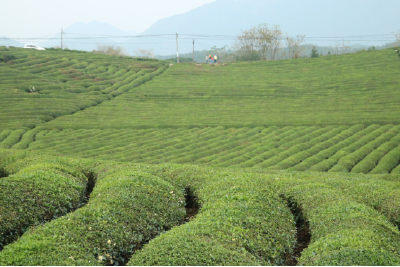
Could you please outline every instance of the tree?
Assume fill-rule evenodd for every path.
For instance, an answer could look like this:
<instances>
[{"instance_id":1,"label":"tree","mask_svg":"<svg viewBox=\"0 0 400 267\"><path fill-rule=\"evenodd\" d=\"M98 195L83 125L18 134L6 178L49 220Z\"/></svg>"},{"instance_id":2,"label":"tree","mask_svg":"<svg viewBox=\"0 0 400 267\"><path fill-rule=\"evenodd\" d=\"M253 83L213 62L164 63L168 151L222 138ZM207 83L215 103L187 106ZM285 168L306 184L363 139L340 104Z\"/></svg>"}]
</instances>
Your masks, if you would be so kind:
<instances>
[{"instance_id":1,"label":"tree","mask_svg":"<svg viewBox=\"0 0 400 267\"><path fill-rule=\"evenodd\" d=\"M127 56L128 54L125 48L118 46L116 47L112 45L97 45L97 50L93 50L92 52L94 53L111 55L116 56Z\"/></svg>"},{"instance_id":2,"label":"tree","mask_svg":"<svg viewBox=\"0 0 400 267\"><path fill-rule=\"evenodd\" d=\"M318 58L319 56L319 54L315 46L314 45L311 51L311 58Z\"/></svg>"},{"instance_id":3,"label":"tree","mask_svg":"<svg viewBox=\"0 0 400 267\"><path fill-rule=\"evenodd\" d=\"M348 53L346 52L350 49L350 45L349 47L350 42L345 42L344 39L340 45L342 55L343 54Z\"/></svg>"},{"instance_id":4,"label":"tree","mask_svg":"<svg viewBox=\"0 0 400 267\"><path fill-rule=\"evenodd\" d=\"M256 52L256 34L255 27L251 29L246 31L242 31L242 34L238 36L237 40L234 44L233 49L238 51L239 57L245 60L251 60Z\"/></svg>"},{"instance_id":5,"label":"tree","mask_svg":"<svg viewBox=\"0 0 400 267\"><path fill-rule=\"evenodd\" d=\"M143 49L138 48L138 49L134 51L134 55L137 57L142 58L154 58L155 54L154 56L154 50L152 49L145 50Z\"/></svg>"},{"instance_id":6,"label":"tree","mask_svg":"<svg viewBox=\"0 0 400 267\"><path fill-rule=\"evenodd\" d=\"M301 44L304 43L305 35L297 35L296 38L286 37L285 40L286 44L288 48L288 58L298 58L300 57L300 53L304 50L304 47L301 47Z\"/></svg>"},{"instance_id":7,"label":"tree","mask_svg":"<svg viewBox=\"0 0 400 267\"><path fill-rule=\"evenodd\" d=\"M239 57L248 60L260 59L261 60L275 59L277 54L281 48L281 41L282 33L279 26L277 25L270 27L266 24L261 24L256 27L243 31L241 35L239 35L233 47L233 49L238 51Z\"/></svg>"},{"instance_id":8,"label":"tree","mask_svg":"<svg viewBox=\"0 0 400 267\"><path fill-rule=\"evenodd\" d=\"M211 47L210 50L207 51L207 54L217 55L218 57L218 61L221 62L229 62L234 60L234 54L230 51L228 51L228 46L226 45L220 48L219 48L215 46Z\"/></svg>"},{"instance_id":9,"label":"tree","mask_svg":"<svg viewBox=\"0 0 400 267\"><path fill-rule=\"evenodd\" d=\"M398 32L392 32L394 35L396 39L394 46L399 46L400 44L400 30L396 31Z\"/></svg>"}]
</instances>

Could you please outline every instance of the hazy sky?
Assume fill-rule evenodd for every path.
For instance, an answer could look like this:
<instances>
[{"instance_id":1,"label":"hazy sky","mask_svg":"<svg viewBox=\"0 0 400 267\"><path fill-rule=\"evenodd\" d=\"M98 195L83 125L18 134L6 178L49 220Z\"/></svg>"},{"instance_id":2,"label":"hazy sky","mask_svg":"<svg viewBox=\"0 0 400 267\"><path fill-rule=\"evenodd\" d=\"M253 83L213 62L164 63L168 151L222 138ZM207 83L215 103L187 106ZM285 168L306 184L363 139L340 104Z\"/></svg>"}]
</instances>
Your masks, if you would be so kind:
<instances>
[{"instance_id":1,"label":"hazy sky","mask_svg":"<svg viewBox=\"0 0 400 267\"><path fill-rule=\"evenodd\" d=\"M76 22L84 22L99 21L108 23L124 31L131 31L142 32L148 28L159 19L165 18L177 14L181 14L208 3L213 2L217 0L114 0L110 1L102 0L0 0L1 13L0 18L0 36L6 36L10 38L25 38L51 36L60 32L61 27L66 28Z\"/></svg>"}]
</instances>

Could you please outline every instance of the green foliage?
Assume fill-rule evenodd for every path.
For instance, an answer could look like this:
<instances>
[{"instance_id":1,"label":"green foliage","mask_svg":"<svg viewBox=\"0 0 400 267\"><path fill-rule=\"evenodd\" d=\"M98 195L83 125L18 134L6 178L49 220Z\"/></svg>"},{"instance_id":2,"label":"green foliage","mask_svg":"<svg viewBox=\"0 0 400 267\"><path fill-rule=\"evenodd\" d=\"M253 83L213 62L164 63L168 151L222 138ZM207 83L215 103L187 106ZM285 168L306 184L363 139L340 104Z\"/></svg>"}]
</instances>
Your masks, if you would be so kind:
<instances>
[{"instance_id":1,"label":"green foliage","mask_svg":"<svg viewBox=\"0 0 400 267\"><path fill-rule=\"evenodd\" d=\"M399 259L397 255L400 234L398 229L391 224L388 219L372 208L354 201L351 196L356 196L356 192L349 190L350 196L346 196L338 190L323 183L324 179L317 179L313 182L290 179L283 179L281 188L282 192L288 199L301 207L304 216L309 222L312 242L303 252L299 264L305 265L399 265ZM347 184L357 187L351 180L347 180Z\"/></svg>"},{"instance_id":2,"label":"green foliage","mask_svg":"<svg viewBox=\"0 0 400 267\"><path fill-rule=\"evenodd\" d=\"M183 203L183 195L170 184L150 174L129 169L123 169L110 175L103 172L100 176L89 202L86 206L76 211L42 226L29 231L15 243L7 246L0 254L0 265L94 265L121 264L125 262L128 257L150 239L179 223L184 218Z\"/></svg>"},{"instance_id":3,"label":"green foliage","mask_svg":"<svg viewBox=\"0 0 400 267\"><path fill-rule=\"evenodd\" d=\"M52 157L24 151L2 150L0 154L0 167L8 177L1 178L2 188L11 188L2 196L0 225L8 225L13 233L28 231L14 243L5 246L0 255L0 265L110 265L114 264L151 265L282 265L294 247L295 221L288 207L290 203L300 207L304 219L309 222L312 241L299 260L302 265L398 265L399 231L393 224L400 225L399 178L392 175L369 175L336 173L288 172L268 170L239 170L225 171L188 165L173 165L169 164L153 165L123 164ZM89 173L98 178L88 204L66 215L69 205L64 212L59 205L66 199L71 203L80 197ZM185 196L188 187L193 194L200 209L198 214L190 221L183 224ZM319 135L321 140L334 133L335 127ZM34 222L28 222L36 214L44 214L45 220L38 219ZM274 127L265 132L273 136L281 129ZM395 133L395 127L386 127L387 132ZM76 190L74 200L67 198ZM363 127L352 127L353 132ZM55 220L40 225L51 218Z\"/></svg>"},{"instance_id":4,"label":"green foliage","mask_svg":"<svg viewBox=\"0 0 400 267\"><path fill-rule=\"evenodd\" d=\"M310 54L311 58L318 58L320 56L315 46L314 45L311 51L311 56Z\"/></svg>"},{"instance_id":5,"label":"green foliage","mask_svg":"<svg viewBox=\"0 0 400 267\"><path fill-rule=\"evenodd\" d=\"M228 63L196 66L195 64L175 64L160 75L111 101L106 101L95 108L87 109L70 116L60 117L45 125L49 128L71 128L80 129L84 128L131 129L179 127L198 127L213 126L236 127L319 125L391 124L398 124L400 115L395 107L400 100L396 91L398 80L392 70L397 68L398 62L391 49L370 52L308 59L255 62Z\"/></svg>"},{"instance_id":6,"label":"green foliage","mask_svg":"<svg viewBox=\"0 0 400 267\"><path fill-rule=\"evenodd\" d=\"M193 220L154 239L139 252L133 255L129 265L204 265L214 263L214 265L275 265L283 264L294 243L294 224L292 214L284 205L283 201L272 192L276 190L272 184L262 176L237 173L221 172L204 169L193 166L177 166L161 165L162 171L150 170L148 171L162 175L166 179L181 186L190 187L196 196L201 206L200 212ZM187 240L193 240L188 242L176 242L180 238Z\"/></svg>"},{"instance_id":7,"label":"green foliage","mask_svg":"<svg viewBox=\"0 0 400 267\"><path fill-rule=\"evenodd\" d=\"M72 171L76 176L71 175L70 167L60 162L56 163L53 157L53 162L49 162L49 158L41 158L25 152L21 153L16 153L3 153L0 162L1 172L7 177L0 179L0 212L1 216L0 221L0 249L8 243L16 239L32 226L34 228L43 223L64 215L68 212L74 210L80 206L84 200L84 196L87 180L82 171ZM35 160L29 164L24 164L28 160L29 156ZM14 170L11 165L17 165L18 170Z\"/></svg>"},{"instance_id":8,"label":"green foliage","mask_svg":"<svg viewBox=\"0 0 400 267\"><path fill-rule=\"evenodd\" d=\"M36 128L25 133L18 142L12 148L24 147L28 150L41 150L56 155L75 156L124 162L147 163L157 164L162 163L197 164L217 167L240 168L253 168L286 169L294 171L303 171L308 170L319 171L368 173L391 173L398 165L400 158L399 150L400 146L400 127L391 124L381 125L374 124L367 126L359 124L351 126L325 126L249 127L238 128L218 127L167 128L161 129L152 128L148 129L86 129L76 130L68 129L55 131ZM4 131L5 136L11 131Z\"/></svg>"},{"instance_id":9,"label":"green foliage","mask_svg":"<svg viewBox=\"0 0 400 267\"><path fill-rule=\"evenodd\" d=\"M78 111L101 103L133 88L148 80L148 77L144 80L135 84L129 82L140 77L148 72L152 72L165 67L166 63L154 60L139 60L126 57L118 57L75 51L69 51L57 49L42 51L34 51L30 49L14 48L1 52L0 61L5 61L0 67L0 78L2 82L0 86L0 104L2 112L0 118L0 128L13 128L13 129L25 127L31 128L60 116L74 113ZM145 69L148 71L137 75L139 69ZM118 87L129 84L123 90ZM101 86L101 90L96 89ZM109 72L108 68L113 71ZM125 75L122 73L130 73Z\"/></svg>"}]
</instances>

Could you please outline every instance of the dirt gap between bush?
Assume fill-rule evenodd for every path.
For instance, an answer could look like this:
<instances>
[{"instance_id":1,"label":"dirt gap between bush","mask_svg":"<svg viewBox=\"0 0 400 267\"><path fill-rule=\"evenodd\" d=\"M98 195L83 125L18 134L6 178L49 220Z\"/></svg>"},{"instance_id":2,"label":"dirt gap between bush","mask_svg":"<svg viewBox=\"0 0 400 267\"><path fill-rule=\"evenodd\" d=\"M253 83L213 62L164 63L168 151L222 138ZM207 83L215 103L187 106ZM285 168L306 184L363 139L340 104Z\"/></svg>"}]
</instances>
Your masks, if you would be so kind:
<instances>
[{"instance_id":1,"label":"dirt gap between bush","mask_svg":"<svg viewBox=\"0 0 400 267\"><path fill-rule=\"evenodd\" d=\"M186 214L184 222L185 223L191 221L197 214L199 209L199 205L197 201L197 199L192 192L190 187L186 187L185 190L185 200L186 206L185 204Z\"/></svg>"},{"instance_id":2,"label":"dirt gap between bush","mask_svg":"<svg viewBox=\"0 0 400 267\"><path fill-rule=\"evenodd\" d=\"M307 248L311 240L311 234L309 228L309 223L303 215L301 207L297 203L291 199L287 199L286 197L282 196L282 198L286 201L288 206L294 217L296 224L296 243L293 249L292 254L287 255L286 260L283 266L295 266L298 264L298 260L301 256L302 251Z\"/></svg>"}]
</instances>

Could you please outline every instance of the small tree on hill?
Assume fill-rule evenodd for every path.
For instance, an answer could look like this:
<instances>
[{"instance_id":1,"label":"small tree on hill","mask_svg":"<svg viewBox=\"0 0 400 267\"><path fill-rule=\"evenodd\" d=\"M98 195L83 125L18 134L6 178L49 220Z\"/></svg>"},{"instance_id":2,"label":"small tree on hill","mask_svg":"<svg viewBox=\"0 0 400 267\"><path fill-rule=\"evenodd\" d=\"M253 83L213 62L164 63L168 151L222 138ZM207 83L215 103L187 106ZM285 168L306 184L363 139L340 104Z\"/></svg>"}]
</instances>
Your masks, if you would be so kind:
<instances>
[{"instance_id":1,"label":"small tree on hill","mask_svg":"<svg viewBox=\"0 0 400 267\"><path fill-rule=\"evenodd\" d=\"M286 44L288 48L288 58L299 58L301 53L304 49L305 48L300 45L303 43L304 43L305 35L297 35L295 38L287 37L285 39Z\"/></svg>"},{"instance_id":2,"label":"small tree on hill","mask_svg":"<svg viewBox=\"0 0 400 267\"><path fill-rule=\"evenodd\" d=\"M311 58L318 58L319 56L318 50L317 50L315 46L314 45L311 51Z\"/></svg>"},{"instance_id":3,"label":"small tree on hill","mask_svg":"<svg viewBox=\"0 0 400 267\"><path fill-rule=\"evenodd\" d=\"M396 39L394 47L395 46L399 46L400 44L400 30L396 31L398 32L392 32Z\"/></svg>"},{"instance_id":4,"label":"small tree on hill","mask_svg":"<svg viewBox=\"0 0 400 267\"><path fill-rule=\"evenodd\" d=\"M261 24L256 27L243 31L241 35L239 35L233 47L239 53L238 58L242 58L246 60L252 60L257 58L262 60L266 60L270 59L273 60L276 58L277 54L281 48L281 38L283 34L281 31L279 26L277 25L270 27L266 24Z\"/></svg>"},{"instance_id":5,"label":"small tree on hill","mask_svg":"<svg viewBox=\"0 0 400 267\"><path fill-rule=\"evenodd\" d=\"M134 55L137 57L142 58L154 58L155 54L154 56L154 51L153 49L149 49L147 50L138 48L138 49L134 51Z\"/></svg>"},{"instance_id":6,"label":"small tree on hill","mask_svg":"<svg viewBox=\"0 0 400 267\"><path fill-rule=\"evenodd\" d=\"M127 56L128 54L125 48L118 46L116 47L112 45L97 45L97 50L93 50L92 52L94 53L111 55L118 56Z\"/></svg>"}]
</instances>

